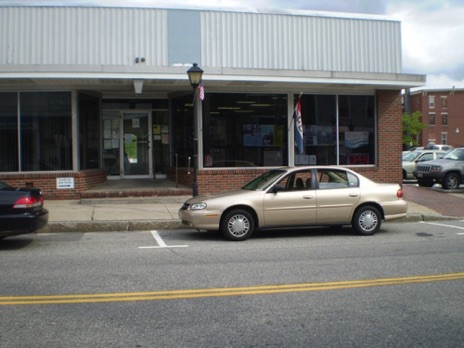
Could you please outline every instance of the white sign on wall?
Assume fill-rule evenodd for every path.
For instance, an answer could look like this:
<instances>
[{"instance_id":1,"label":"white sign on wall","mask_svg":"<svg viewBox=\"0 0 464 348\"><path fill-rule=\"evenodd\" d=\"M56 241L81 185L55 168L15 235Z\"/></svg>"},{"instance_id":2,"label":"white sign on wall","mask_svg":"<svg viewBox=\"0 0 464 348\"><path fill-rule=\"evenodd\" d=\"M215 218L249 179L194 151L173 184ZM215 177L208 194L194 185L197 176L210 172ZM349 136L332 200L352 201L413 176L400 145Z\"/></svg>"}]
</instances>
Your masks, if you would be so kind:
<instances>
[{"instance_id":1,"label":"white sign on wall","mask_svg":"<svg viewBox=\"0 0 464 348\"><path fill-rule=\"evenodd\" d=\"M64 178L56 178L56 188L59 189L74 189L75 187L74 177L66 177Z\"/></svg>"}]
</instances>

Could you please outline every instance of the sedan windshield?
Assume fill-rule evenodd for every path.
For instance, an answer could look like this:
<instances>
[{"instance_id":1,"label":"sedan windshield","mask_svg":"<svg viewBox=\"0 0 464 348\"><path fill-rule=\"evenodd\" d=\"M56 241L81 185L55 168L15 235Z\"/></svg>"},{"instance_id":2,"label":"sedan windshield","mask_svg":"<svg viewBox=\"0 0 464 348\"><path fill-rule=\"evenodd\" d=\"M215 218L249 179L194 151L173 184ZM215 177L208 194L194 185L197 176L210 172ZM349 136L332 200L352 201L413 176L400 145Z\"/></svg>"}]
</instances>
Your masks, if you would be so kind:
<instances>
[{"instance_id":1,"label":"sedan windshield","mask_svg":"<svg viewBox=\"0 0 464 348\"><path fill-rule=\"evenodd\" d=\"M275 169L277 170L272 170L263 174L260 176L254 179L241 188L247 190L264 190L268 188L269 186L275 182L277 178L281 177L282 175L286 173L286 172L287 171Z\"/></svg>"}]
</instances>

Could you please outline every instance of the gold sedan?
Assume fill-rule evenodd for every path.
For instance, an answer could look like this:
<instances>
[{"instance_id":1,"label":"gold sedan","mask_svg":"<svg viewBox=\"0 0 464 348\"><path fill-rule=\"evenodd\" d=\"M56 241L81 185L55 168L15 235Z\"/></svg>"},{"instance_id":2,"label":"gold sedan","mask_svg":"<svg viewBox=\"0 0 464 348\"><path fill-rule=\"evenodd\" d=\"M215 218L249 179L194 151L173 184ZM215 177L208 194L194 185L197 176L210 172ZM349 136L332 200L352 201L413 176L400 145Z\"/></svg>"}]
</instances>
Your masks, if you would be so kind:
<instances>
[{"instance_id":1,"label":"gold sedan","mask_svg":"<svg viewBox=\"0 0 464 348\"><path fill-rule=\"evenodd\" d=\"M306 167L286 167L271 170L261 175L237 190L193 197L185 202L179 211L179 217L184 225L199 230L220 231L228 239L237 241L249 238L256 229L283 227L318 226L331 225L336 226L351 225L360 235L372 235L380 229L381 222L405 217L407 212L407 203L403 198L403 191L399 184L377 183L347 168L330 166L310 166Z\"/></svg>"}]
</instances>

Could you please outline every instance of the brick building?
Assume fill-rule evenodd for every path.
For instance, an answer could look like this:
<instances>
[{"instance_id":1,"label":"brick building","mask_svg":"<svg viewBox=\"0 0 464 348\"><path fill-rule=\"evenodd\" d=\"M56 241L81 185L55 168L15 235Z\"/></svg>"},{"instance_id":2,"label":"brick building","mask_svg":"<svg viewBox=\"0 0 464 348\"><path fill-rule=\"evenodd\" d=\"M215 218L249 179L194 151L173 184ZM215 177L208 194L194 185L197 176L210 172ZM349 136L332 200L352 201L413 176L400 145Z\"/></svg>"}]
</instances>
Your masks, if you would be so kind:
<instances>
[{"instance_id":1,"label":"brick building","mask_svg":"<svg viewBox=\"0 0 464 348\"><path fill-rule=\"evenodd\" d=\"M410 93L410 102L411 112L419 111L422 115L422 122L426 125L421 134L420 139L421 147L432 142L438 144L448 144L457 147L464 146L464 89L451 88L449 89L424 89Z\"/></svg>"}]
</instances>

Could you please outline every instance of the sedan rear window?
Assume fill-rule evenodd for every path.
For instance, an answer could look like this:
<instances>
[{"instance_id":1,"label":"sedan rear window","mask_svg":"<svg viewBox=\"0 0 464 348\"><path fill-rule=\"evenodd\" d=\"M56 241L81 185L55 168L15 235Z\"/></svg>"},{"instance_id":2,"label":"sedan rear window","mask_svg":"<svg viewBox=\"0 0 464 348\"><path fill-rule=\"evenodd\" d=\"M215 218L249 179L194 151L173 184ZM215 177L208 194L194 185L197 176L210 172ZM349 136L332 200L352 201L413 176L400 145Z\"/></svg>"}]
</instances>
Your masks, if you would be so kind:
<instances>
[{"instance_id":1,"label":"sedan rear window","mask_svg":"<svg viewBox=\"0 0 464 348\"><path fill-rule=\"evenodd\" d=\"M354 187L359 187L359 182L358 178L354 175L350 173L344 172L346 171L323 169L325 170L318 170L317 181L318 179L319 189L332 189Z\"/></svg>"}]
</instances>

